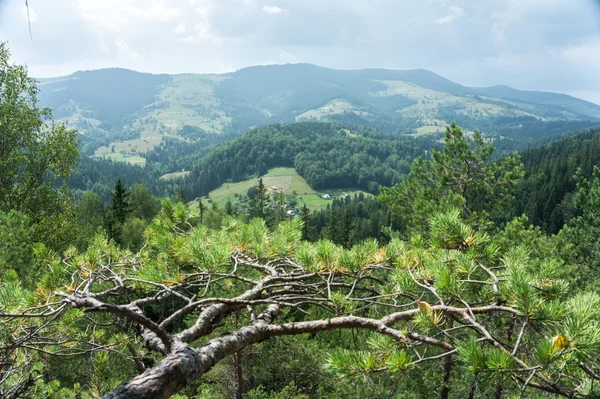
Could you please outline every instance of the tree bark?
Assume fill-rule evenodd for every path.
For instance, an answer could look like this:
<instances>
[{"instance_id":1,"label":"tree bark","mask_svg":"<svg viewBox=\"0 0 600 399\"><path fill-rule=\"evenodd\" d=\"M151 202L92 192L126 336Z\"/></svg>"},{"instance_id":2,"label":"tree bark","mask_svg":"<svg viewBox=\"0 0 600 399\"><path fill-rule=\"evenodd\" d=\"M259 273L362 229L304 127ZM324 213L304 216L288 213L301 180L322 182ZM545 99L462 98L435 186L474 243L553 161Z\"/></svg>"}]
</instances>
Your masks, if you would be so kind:
<instances>
[{"instance_id":1,"label":"tree bark","mask_svg":"<svg viewBox=\"0 0 600 399\"><path fill-rule=\"evenodd\" d=\"M360 328L378 332L392 337L398 340L405 340L406 336L401 332L386 326L383 321L350 316L339 317L330 319L305 322L277 324L270 324L278 315L280 311L278 306L272 305L264 313L257 317L256 323L242 328L228 335L210 340L204 347L194 349L179 340L175 340L171 345L171 351L160 363L102 397L104 399L167 399L183 388L187 383L199 378L220 361L248 346L275 336L283 336L350 328ZM428 341L447 350L452 348L449 344L429 338Z\"/></svg>"},{"instance_id":2,"label":"tree bark","mask_svg":"<svg viewBox=\"0 0 600 399\"><path fill-rule=\"evenodd\" d=\"M474 378L470 386L469 391L468 399L474 399L476 391L477 384L476 383L476 379Z\"/></svg>"},{"instance_id":3,"label":"tree bark","mask_svg":"<svg viewBox=\"0 0 600 399\"><path fill-rule=\"evenodd\" d=\"M494 398L495 399L501 399L502 395L503 388L502 385L498 383L498 384L495 385Z\"/></svg>"},{"instance_id":4,"label":"tree bark","mask_svg":"<svg viewBox=\"0 0 600 399\"><path fill-rule=\"evenodd\" d=\"M443 381L443 385L442 389L440 393L440 399L449 399L450 383L450 379L452 367L452 356L446 356L444 359L444 364L443 368L444 374Z\"/></svg>"},{"instance_id":5,"label":"tree bark","mask_svg":"<svg viewBox=\"0 0 600 399\"><path fill-rule=\"evenodd\" d=\"M235 363L236 385L236 399L243 399L243 376L241 364L242 350L235 352L235 357L234 361Z\"/></svg>"}]
</instances>

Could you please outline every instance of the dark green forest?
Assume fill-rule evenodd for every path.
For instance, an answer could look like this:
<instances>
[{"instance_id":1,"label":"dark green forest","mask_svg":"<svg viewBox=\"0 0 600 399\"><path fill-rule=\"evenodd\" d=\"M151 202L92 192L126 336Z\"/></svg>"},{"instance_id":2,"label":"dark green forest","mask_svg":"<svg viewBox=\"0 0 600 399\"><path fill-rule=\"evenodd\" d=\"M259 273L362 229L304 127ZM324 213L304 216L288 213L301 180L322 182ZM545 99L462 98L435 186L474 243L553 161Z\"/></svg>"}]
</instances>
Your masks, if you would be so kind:
<instances>
[{"instance_id":1,"label":"dark green forest","mask_svg":"<svg viewBox=\"0 0 600 399\"><path fill-rule=\"evenodd\" d=\"M250 131L241 137L226 144L199 161L194 167L184 183L193 197L206 194L228 180L234 182L244 180L254 175L261 176L270 168L286 166L295 168L313 188L338 188L353 187L376 193L380 185L391 185L403 180L409 170L411 161L420 156L425 156L427 151L436 146L430 139L419 139L385 136L372 129L362 127L346 128L341 124L329 123L306 122L286 125L274 125Z\"/></svg>"},{"instance_id":2,"label":"dark green forest","mask_svg":"<svg viewBox=\"0 0 600 399\"><path fill-rule=\"evenodd\" d=\"M570 220L580 215L579 211L572 205L572 198L577 188L577 182L576 175L588 180L592 178L594 167L600 165L600 129L594 129L570 136L543 146L522 152L521 156L525 169L525 180L518 186L511 209L511 216L525 214L533 224L541 227L547 232L556 233Z\"/></svg>"}]
</instances>

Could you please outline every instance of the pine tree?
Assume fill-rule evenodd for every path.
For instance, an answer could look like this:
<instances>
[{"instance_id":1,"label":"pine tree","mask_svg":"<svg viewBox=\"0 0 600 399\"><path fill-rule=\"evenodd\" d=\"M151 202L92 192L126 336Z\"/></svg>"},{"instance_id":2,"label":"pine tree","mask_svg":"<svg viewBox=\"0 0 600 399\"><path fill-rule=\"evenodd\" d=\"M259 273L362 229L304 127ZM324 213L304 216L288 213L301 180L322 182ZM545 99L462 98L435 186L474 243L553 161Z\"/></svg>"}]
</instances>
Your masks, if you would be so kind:
<instances>
[{"instance_id":1,"label":"pine tree","mask_svg":"<svg viewBox=\"0 0 600 399\"><path fill-rule=\"evenodd\" d=\"M353 243L353 239L354 233L353 235L352 217L351 212L349 206L345 206L344 216L343 217L339 233L340 239L340 244L347 248L351 247Z\"/></svg>"},{"instance_id":2,"label":"pine tree","mask_svg":"<svg viewBox=\"0 0 600 399\"><path fill-rule=\"evenodd\" d=\"M204 222L203 221L204 214L205 210L205 206L203 202L201 197L198 198L198 203L200 218L200 223Z\"/></svg>"},{"instance_id":3,"label":"pine tree","mask_svg":"<svg viewBox=\"0 0 600 399\"><path fill-rule=\"evenodd\" d=\"M106 227L109 237L114 240L117 244L121 244L122 240L122 229L127 217L130 212L129 195L120 178L118 178L113 191L111 195L112 201L109 209L105 216L106 218Z\"/></svg>"},{"instance_id":4,"label":"pine tree","mask_svg":"<svg viewBox=\"0 0 600 399\"><path fill-rule=\"evenodd\" d=\"M391 188L381 187L381 195L377 198L397 215L405 219L405 223L416 231L422 231L426 226L428 218L433 214L458 208L462 210L462 216L483 224L488 216L496 218L505 213L508 200L512 198L514 189L523 176L523 166L517 153L507 157L497 163L490 162L494 148L491 144L487 144L479 132L475 131L470 141L466 137L461 129L453 122L445 131L445 146L442 152L432 151L432 160L418 159L414 162L407 180Z\"/></svg>"},{"instance_id":5,"label":"pine tree","mask_svg":"<svg viewBox=\"0 0 600 399\"><path fill-rule=\"evenodd\" d=\"M327 209L329 210L328 215L329 213L329 218L327 223L326 234L326 238L337 244L340 243L338 231L337 214L335 207L327 205Z\"/></svg>"},{"instance_id":6,"label":"pine tree","mask_svg":"<svg viewBox=\"0 0 600 399\"><path fill-rule=\"evenodd\" d=\"M180 185L176 202L179 202L184 204L186 203L186 199L184 189L184 187Z\"/></svg>"},{"instance_id":7,"label":"pine tree","mask_svg":"<svg viewBox=\"0 0 600 399\"><path fill-rule=\"evenodd\" d=\"M230 198L228 198L226 203L225 206L225 213L230 216L235 216L235 212L236 213Z\"/></svg>"},{"instance_id":8,"label":"pine tree","mask_svg":"<svg viewBox=\"0 0 600 399\"><path fill-rule=\"evenodd\" d=\"M262 178L260 178L256 186L256 190L255 194L251 199L251 203L250 216L265 219L266 215L266 210L269 203L269 199L267 189L264 183Z\"/></svg>"},{"instance_id":9,"label":"pine tree","mask_svg":"<svg viewBox=\"0 0 600 399\"><path fill-rule=\"evenodd\" d=\"M311 241L311 242L316 240L316 233L315 222L306 204L305 203L301 209L301 219L303 223L302 228L302 239L306 241Z\"/></svg>"},{"instance_id":10,"label":"pine tree","mask_svg":"<svg viewBox=\"0 0 600 399\"><path fill-rule=\"evenodd\" d=\"M124 223L129 213L129 199L128 201L129 194L127 191L120 178L118 178L111 196L112 200L111 206L110 208L112 212L114 219L121 224Z\"/></svg>"}]
</instances>

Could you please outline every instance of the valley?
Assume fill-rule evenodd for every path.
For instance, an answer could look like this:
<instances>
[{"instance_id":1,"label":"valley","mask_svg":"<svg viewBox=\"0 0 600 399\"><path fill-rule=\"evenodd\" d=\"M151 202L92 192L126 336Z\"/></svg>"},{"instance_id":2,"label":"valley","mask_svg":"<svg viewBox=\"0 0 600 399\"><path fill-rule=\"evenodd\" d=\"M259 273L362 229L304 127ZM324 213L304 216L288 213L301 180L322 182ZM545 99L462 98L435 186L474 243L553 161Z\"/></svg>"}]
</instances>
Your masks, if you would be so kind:
<instances>
[{"instance_id":1,"label":"valley","mask_svg":"<svg viewBox=\"0 0 600 399\"><path fill-rule=\"evenodd\" d=\"M81 132L86 155L139 165L145 165L145 154L170 139L185 140L179 133L186 125L210 134L239 135L251 128L277 123L313 120L318 121L339 121L371 126L387 134L430 135L439 138L446 125L455 120L468 129L478 128L487 136L520 140L550 135L555 131L566 131L571 124L579 129L600 123L600 106L561 94L519 91L508 87L471 88L452 82L427 70L364 70L346 71L323 68L308 64L293 64L253 67L222 75L183 74L179 75L153 75L118 69L79 72L66 77L39 80L40 98L43 105L50 106L59 120L67 121ZM554 130L550 127L558 124L562 127ZM102 87L96 83L100 78Z\"/></svg>"},{"instance_id":2,"label":"valley","mask_svg":"<svg viewBox=\"0 0 600 399\"><path fill-rule=\"evenodd\" d=\"M372 65L427 66L475 84L502 81L581 94L577 73L596 75L589 45L574 49L575 35L563 35L572 20L566 12L544 21L543 30L519 2L517 11L464 2L459 7L445 1L411 2L432 12L425 19L402 2L346 2L330 9L329 2L177 2L101 2L81 2L68 9L33 1L18 4L30 30L18 29L15 63L6 42L0 43L0 399L309 399L600 398L600 105L563 94L515 89L507 86L470 87L425 69L363 69ZM24 59L33 61L31 71L73 71L76 67L117 65L163 73L145 73L123 68L84 70L56 78L32 79ZM517 16L538 31L509 44ZM66 40L48 32L48 20L82 32ZM356 69L332 69L305 63L272 64L299 59ZM398 3L393 23L378 23ZM548 31L555 39L551 47L537 41ZM0 2L0 10L16 11L11 2Z\"/></svg>"}]
</instances>

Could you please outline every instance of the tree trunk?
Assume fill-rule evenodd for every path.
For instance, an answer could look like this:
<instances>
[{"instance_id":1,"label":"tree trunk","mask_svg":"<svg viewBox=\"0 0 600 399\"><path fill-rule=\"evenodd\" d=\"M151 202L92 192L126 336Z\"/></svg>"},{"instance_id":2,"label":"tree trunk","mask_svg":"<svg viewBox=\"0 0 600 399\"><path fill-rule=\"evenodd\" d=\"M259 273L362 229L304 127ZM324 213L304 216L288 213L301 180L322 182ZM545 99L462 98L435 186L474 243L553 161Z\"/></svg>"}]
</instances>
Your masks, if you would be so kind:
<instances>
[{"instance_id":1,"label":"tree trunk","mask_svg":"<svg viewBox=\"0 0 600 399\"><path fill-rule=\"evenodd\" d=\"M243 399L243 376L241 364L242 350L240 350L235 353L235 358L234 362L235 362L236 385L236 399Z\"/></svg>"},{"instance_id":2,"label":"tree trunk","mask_svg":"<svg viewBox=\"0 0 600 399\"><path fill-rule=\"evenodd\" d=\"M258 317L255 324L244 327L228 335L210 340L205 346L195 349L190 347L179 339L175 339L170 346L171 350L165 358L154 367L135 377L130 381L120 386L112 392L104 395L102 399L165 399L169 398L186 386L188 382L198 379L219 362L248 346L272 337L328 331L339 329L358 328L374 331L390 336L397 340L406 339L406 335L389 327L382 321L369 319L353 316L346 316L323 320L303 322L276 324L270 324L278 315L280 311L277 305L272 305ZM426 341L443 349L447 350L451 349L449 343L421 337L422 342Z\"/></svg>"},{"instance_id":3,"label":"tree trunk","mask_svg":"<svg viewBox=\"0 0 600 399\"><path fill-rule=\"evenodd\" d=\"M153 368L147 370L127 383L120 386L114 391L103 396L104 399L140 399L144 398L153 399L167 399L183 388L187 382L192 380L194 375L200 375L208 369L214 360L184 344L180 344L172 352Z\"/></svg>"},{"instance_id":4,"label":"tree trunk","mask_svg":"<svg viewBox=\"0 0 600 399\"><path fill-rule=\"evenodd\" d=\"M498 383L498 384L495 385L494 398L495 399L501 399L503 389L502 385Z\"/></svg>"},{"instance_id":5,"label":"tree trunk","mask_svg":"<svg viewBox=\"0 0 600 399\"><path fill-rule=\"evenodd\" d=\"M470 386L469 391L468 399L473 399L475 398L476 388L476 381L474 378Z\"/></svg>"},{"instance_id":6,"label":"tree trunk","mask_svg":"<svg viewBox=\"0 0 600 399\"><path fill-rule=\"evenodd\" d=\"M452 357L447 355L444 359L444 364L443 368L444 374L443 381L443 385L442 389L440 393L440 399L449 399L450 383L449 385L452 367Z\"/></svg>"}]
</instances>

